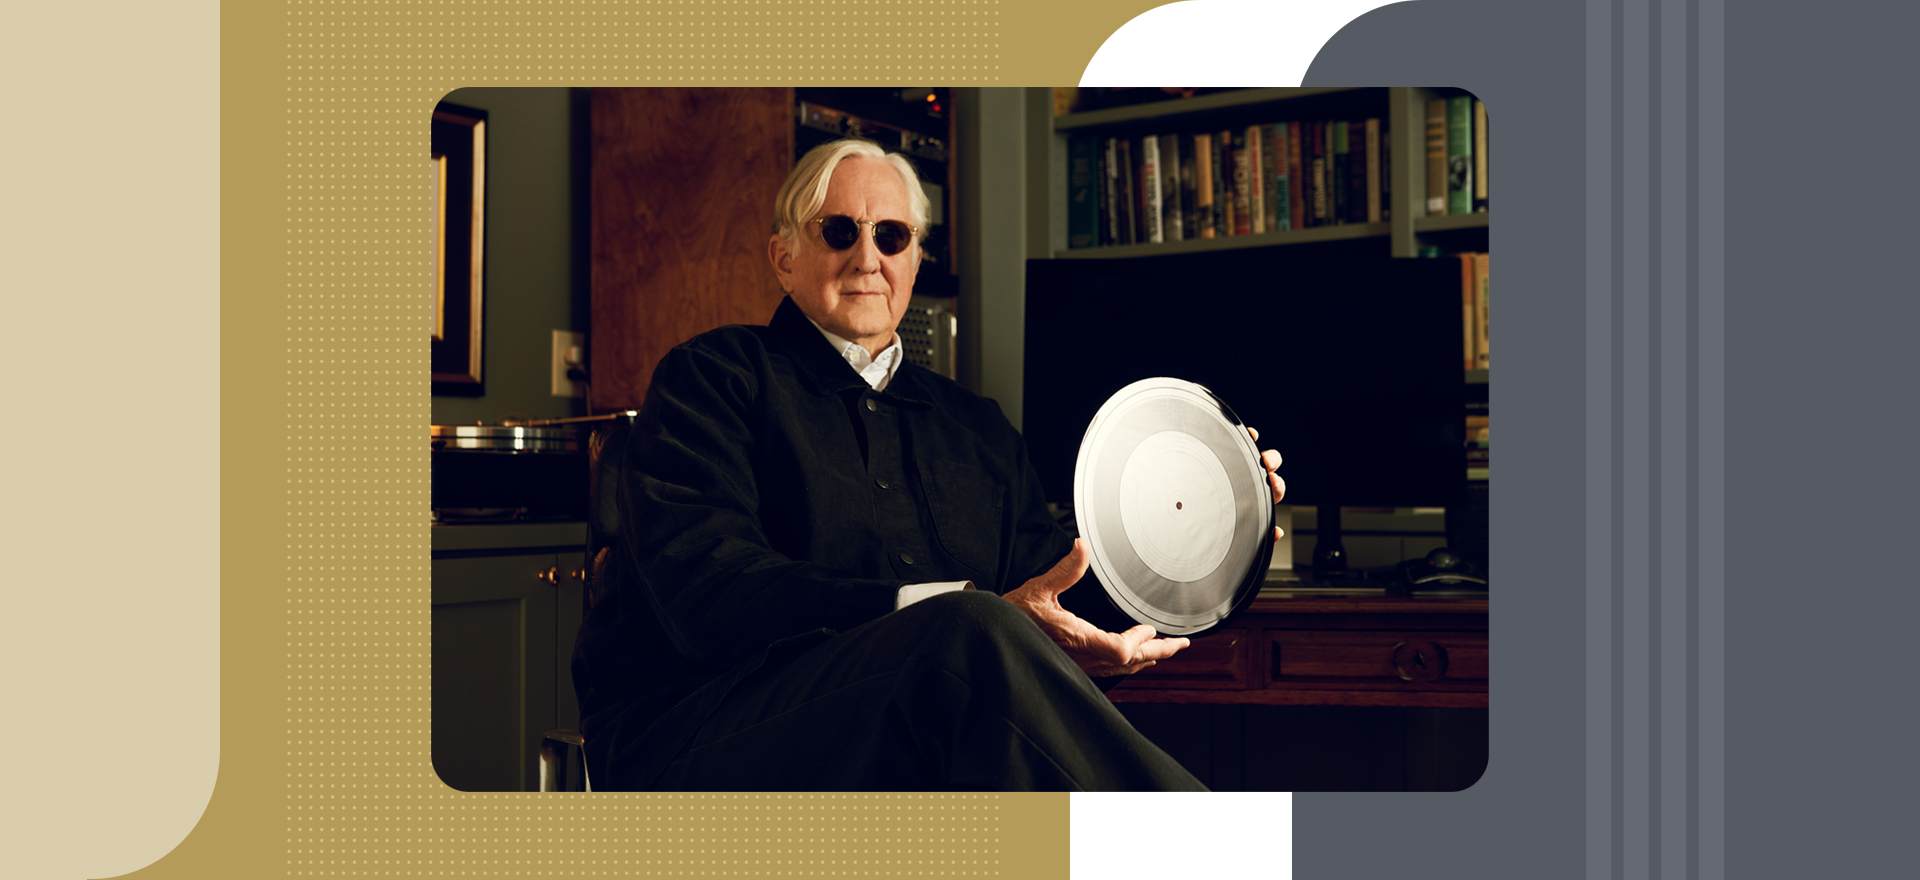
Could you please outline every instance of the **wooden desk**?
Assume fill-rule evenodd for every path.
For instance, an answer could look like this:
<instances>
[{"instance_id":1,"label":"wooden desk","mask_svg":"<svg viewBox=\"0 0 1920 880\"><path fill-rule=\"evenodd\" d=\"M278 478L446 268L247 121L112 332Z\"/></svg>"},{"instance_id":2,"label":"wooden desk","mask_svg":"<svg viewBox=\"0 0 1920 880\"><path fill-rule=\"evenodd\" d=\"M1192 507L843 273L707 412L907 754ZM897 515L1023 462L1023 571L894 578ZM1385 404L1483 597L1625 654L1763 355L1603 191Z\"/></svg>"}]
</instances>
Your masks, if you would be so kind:
<instances>
[{"instance_id":1,"label":"wooden desk","mask_svg":"<svg viewBox=\"0 0 1920 880\"><path fill-rule=\"evenodd\" d=\"M1485 708L1488 704L1488 600L1484 598L1391 598L1380 596L1278 594L1267 590L1230 628L1197 640L1179 654L1127 679L1108 694L1115 703L1181 703Z\"/></svg>"}]
</instances>

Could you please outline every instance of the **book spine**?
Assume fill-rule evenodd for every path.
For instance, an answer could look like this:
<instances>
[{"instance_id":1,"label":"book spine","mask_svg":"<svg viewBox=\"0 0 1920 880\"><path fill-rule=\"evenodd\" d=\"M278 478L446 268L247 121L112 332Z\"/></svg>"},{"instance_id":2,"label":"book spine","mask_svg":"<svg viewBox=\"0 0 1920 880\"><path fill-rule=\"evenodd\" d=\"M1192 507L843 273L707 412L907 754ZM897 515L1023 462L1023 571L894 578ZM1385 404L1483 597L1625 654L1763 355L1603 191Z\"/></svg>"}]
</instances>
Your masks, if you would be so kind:
<instances>
[{"instance_id":1,"label":"book spine","mask_svg":"<svg viewBox=\"0 0 1920 880\"><path fill-rule=\"evenodd\" d=\"M1474 138L1474 211L1487 211L1489 206L1487 173L1488 169L1488 157L1487 140L1488 134L1487 119L1484 104L1476 99L1473 103L1475 133Z\"/></svg>"},{"instance_id":2,"label":"book spine","mask_svg":"<svg viewBox=\"0 0 1920 880\"><path fill-rule=\"evenodd\" d=\"M1348 124L1343 121L1329 122L1330 136L1329 159L1329 213L1331 221L1337 224L1348 223L1347 192L1349 185L1349 149Z\"/></svg>"},{"instance_id":3,"label":"book spine","mask_svg":"<svg viewBox=\"0 0 1920 880\"><path fill-rule=\"evenodd\" d=\"M1290 183L1287 158L1287 127L1285 123L1276 123L1269 132L1267 142L1272 156L1273 182L1269 196L1274 206L1275 220L1270 229L1276 231L1287 231L1292 228L1290 206L1291 202Z\"/></svg>"},{"instance_id":4,"label":"book spine","mask_svg":"<svg viewBox=\"0 0 1920 880\"><path fill-rule=\"evenodd\" d=\"M1247 235L1252 233L1252 219L1250 209L1252 205L1251 193L1250 152L1244 142L1233 149L1234 159L1234 235Z\"/></svg>"},{"instance_id":5,"label":"book spine","mask_svg":"<svg viewBox=\"0 0 1920 880\"><path fill-rule=\"evenodd\" d=\"M1476 351L1475 368L1480 369L1489 369L1489 253L1476 253L1473 257L1475 265L1475 281Z\"/></svg>"},{"instance_id":6,"label":"book spine","mask_svg":"<svg viewBox=\"0 0 1920 880\"><path fill-rule=\"evenodd\" d=\"M1159 136L1159 155L1162 183L1162 220L1163 234L1166 241L1183 241L1183 216L1179 137L1170 134Z\"/></svg>"},{"instance_id":7,"label":"book spine","mask_svg":"<svg viewBox=\"0 0 1920 880\"><path fill-rule=\"evenodd\" d=\"M1117 174L1119 186L1118 198L1120 210L1120 244L1131 244L1137 242L1136 179L1137 173L1130 139L1117 139Z\"/></svg>"},{"instance_id":8,"label":"book spine","mask_svg":"<svg viewBox=\"0 0 1920 880\"><path fill-rule=\"evenodd\" d=\"M1472 253L1461 253L1456 255L1460 267L1463 356L1463 370L1471 370L1475 368L1477 352L1476 333L1476 296L1475 269Z\"/></svg>"},{"instance_id":9,"label":"book spine","mask_svg":"<svg viewBox=\"0 0 1920 880\"><path fill-rule=\"evenodd\" d=\"M1360 224L1368 222L1369 212L1367 177L1368 172L1366 130L1364 121L1348 122L1348 175L1345 181L1347 198L1345 215L1349 223Z\"/></svg>"},{"instance_id":10,"label":"book spine","mask_svg":"<svg viewBox=\"0 0 1920 880\"><path fill-rule=\"evenodd\" d=\"M1196 239L1201 237L1200 227L1198 223L1198 191L1196 187L1196 157L1194 136L1183 134L1175 137L1179 147L1179 178L1182 239Z\"/></svg>"},{"instance_id":11,"label":"book spine","mask_svg":"<svg viewBox=\"0 0 1920 880\"><path fill-rule=\"evenodd\" d=\"M1155 243L1164 242L1163 217L1162 169L1160 161L1158 136L1148 135L1142 139L1143 156L1142 161L1145 186L1147 241Z\"/></svg>"},{"instance_id":12,"label":"book spine","mask_svg":"<svg viewBox=\"0 0 1920 880\"><path fill-rule=\"evenodd\" d=\"M1310 225L1307 212L1308 198L1307 178L1302 156L1302 123L1296 120L1287 122L1287 166L1289 182L1289 209L1291 221L1291 228L1302 229Z\"/></svg>"},{"instance_id":13,"label":"book spine","mask_svg":"<svg viewBox=\"0 0 1920 880\"><path fill-rule=\"evenodd\" d=\"M1428 215L1445 215L1447 210L1447 102L1444 98L1428 101L1426 121L1427 178L1426 182L1427 210Z\"/></svg>"},{"instance_id":14,"label":"book spine","mask_svg":"<svg viewBox=\"0 0 1920 880\"><path fill-rule=\"evenodd\" d=\"M1248 208L1251 232L1262 233L1270 229L1267 219L1269 207L1267 201L1264 177L1269 166L1265 162L1265 145L1260 126L1248 126L1246 133L1247 176L1249 183Z\"/></svg>"},{"instance_id":15,"label":"book spine","mask_svg":"<svg viewBox=\"0 0 1920 880\"><path fill-rule=\"evenodd\" d=\"M1393 200L1392 180L1394 176L1392 172L1391 142L1390 129L1384 124L1381 129L1380 148L1380 162L1381 218L1382 222L1391 221Z\"/></svg>"},{"instance_id":16,"label":"book spine","mask_svg":"<svg viewBox=\"0 0 1920 880\"><path fill-rule=\"evenodd\" d=\"M1382 223L1381 181L1383 174L1383 168L1381 164L1381 144L1379 118L1370 118L1365 121L1366 189L1366 223Z\"/></svg>"},{"instance_id":17,"label":"book spine","mask_svg":"<svg viewBox=\"0 0 1920 880\"><path fill-rule=\"evenodd\" d=\"M1275 142L1272 125L1261 125L1258 132L1260 141L1260 179L1262 196L1261 211L1265 231L1273 232L1280 230L1277 206L1275 200L1277 191L1276 186Z\"/></svg>"},{"instance_id":18,"label":"book spine","mask_svg":"<svg viewBox=\"0 0 1920 880\"><path fill-rule=\"evenodd\" d=\"M1108 137L1101 155L1102 163L1101 178L1102 246L1116 245L1120 242L1118 223L1119 214L1117 199L1118 186L1116 176L1118 150L1116 140Z\"/></svg>"},{"instance_id":19,"label":"book spine","mask_svg":"<svg viewBox=\"0 0 1920 880\"><path fill-rule=\"evenodd\" d=\"M1131 160L1132 203L1134 228L1133 239L1134 243L1145 243L1148 239L1148 226L1146 214L1146 171L1142 144L1130 142Z\"/></svg>"},{"instance_id":20,"label":"book spine","mask_svg":"<svg viewBox=\"0 0 1920 880\"><path fill-rule=\"evenodd\" d=\"M1098 246L1100 240L1099 221L1097 140L1093 136L1081 134L1069 137L1068 202L1068 246L1075 249Z\"/></svg>"},{"instance_id":21,"label":"book spine","mask_svg":"<svg viewBox=\"0 0 1920 880\"><path fill-rule=\"evenodd\" d=\"M1226 163L1230 160L1230 132L1223 131L1214 135L1212 148L1213 156L1213 175L1212 184L1214 192L1213 211L1213 223L1216 237L1226 237L1232 235L1231 218L1231 195L1228 189L1232 174Z\"/></svg>"},{"instance_id":22,"label":"book spine","mask_svg":"<svg viewBox=\"0 0 1920 880\"><path fill-rule=\"evenodd\" d=\"M1472 212L1473 190L1472 172L1473 162L1472 149L1471 98L1463 96L1450 99L1448 119L1448 198L1447 209L1449 214L1466 214Z\"/></svg>"},{"instance_id":23,"label":"book spine","mask_svg":"<svg viewBox=\"0 0 1920 880\"><path fill-rule=\"evenodd\" d=\"M1325 125L1321 122L1317 121L1312 124L1312 134L1307 139L1306 149L1311 150L1310 169L1310 180L1312 205L1311 210L1311 226L1326 226L1328 221L1328 212L1324 147Z\"/></svg>"},{"instance_id":24,"label":"book spine","mask_svg":"<svg viewBox=\"0 0 1920 880\"><path fill-rule=\"evenodd\" d=\"M1211 239L1216 237L1216 227L1214 217L1216 209L1214 200L1215 190L1214 152L1211 134L1194 134L1194 150L1196 197L1195 202L1196 228L1200 238Z\"/></svg>"}]
</instances>

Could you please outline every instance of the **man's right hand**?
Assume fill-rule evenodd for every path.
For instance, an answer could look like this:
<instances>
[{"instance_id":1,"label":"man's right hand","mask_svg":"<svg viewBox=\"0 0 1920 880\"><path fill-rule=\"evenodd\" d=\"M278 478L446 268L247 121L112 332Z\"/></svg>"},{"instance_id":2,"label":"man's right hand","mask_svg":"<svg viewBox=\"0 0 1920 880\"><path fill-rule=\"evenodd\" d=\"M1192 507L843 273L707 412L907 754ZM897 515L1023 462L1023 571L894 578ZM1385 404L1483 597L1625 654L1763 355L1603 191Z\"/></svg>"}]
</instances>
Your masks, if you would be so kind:
<instances>
[{"instance_id":1,"label":"man's right hand","mask_svg":"<svg viewBox=\"0 0 1920 880\"><path fill-rule=\"evenodd\" d=\"M1058 601L1058 596L1081 579L1089 567L1090 555L1084 541L1076 538L1070 553L1048 571L1003 596L1030 617L1051 640L1092 678L1135 673L1191 644L1187 638L1157 639L1155 628L1142 624L1121 633L1106 632L1065 610Z\"/></svg>"}]
</instances>

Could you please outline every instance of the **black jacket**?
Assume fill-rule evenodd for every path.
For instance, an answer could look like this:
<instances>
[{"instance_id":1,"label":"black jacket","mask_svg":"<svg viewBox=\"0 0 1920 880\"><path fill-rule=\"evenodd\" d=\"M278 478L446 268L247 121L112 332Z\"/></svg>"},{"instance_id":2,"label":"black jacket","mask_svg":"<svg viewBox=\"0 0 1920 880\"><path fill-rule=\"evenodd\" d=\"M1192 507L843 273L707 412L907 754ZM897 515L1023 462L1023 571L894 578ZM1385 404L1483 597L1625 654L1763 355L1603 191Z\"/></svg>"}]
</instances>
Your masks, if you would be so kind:
<instances>
[{"instance_id":1,"label":"black jacket","mask_svg":"<svg viewBox=\"0 0 1920 880\"><path fill-rule=\"evenodd\" d=\"M730 326L705 333L671 350L657 369L633 436L618 463L619 533L605 591L597 598L580 635L573 666L596 787L645 787L735 682L783 651L797 650L892 611L898 589L908 583L972 580L979 589L1005 593L1045 571L1068 552L1072 540L1050 515L1021 438L995 404L926 369L903 362L885 391L871 390L789 298L766 327ZM1090 575L1065 595L1082 608L1103 589Z\"/></svg>"}]
</instances>

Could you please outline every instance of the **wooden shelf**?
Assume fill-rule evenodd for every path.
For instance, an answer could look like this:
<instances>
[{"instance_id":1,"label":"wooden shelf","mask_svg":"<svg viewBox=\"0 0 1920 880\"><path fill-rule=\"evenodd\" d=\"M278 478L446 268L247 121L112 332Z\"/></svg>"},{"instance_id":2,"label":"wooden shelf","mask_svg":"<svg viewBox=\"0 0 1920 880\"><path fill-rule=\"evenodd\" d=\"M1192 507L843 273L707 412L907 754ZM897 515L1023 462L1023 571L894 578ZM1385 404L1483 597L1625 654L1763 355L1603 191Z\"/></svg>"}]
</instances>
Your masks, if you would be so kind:
<instances>
[{"instance_id":1,"label":"wooden shelf","mask_svg":"<svg viewBox=\"0 0 1920 880\"><path fill-rule=\"evenodd\" d=\"M1489 227L1489 213L1484 211L1467 214L1430 216L1415 218L1413 226L1415 233L1438 232L1465 229L1484 229Z\"/></svg>"},{"instance_id":2,"label":"wooden shelf","mask_svg":"<svg viewBox=\"0 0 1920 880\"><path fill-rule=\"evenodd\" d=\"M1383 222L1368 224L1350 224L1210 239L1188 239L1174 242L1133 244L1062 250L1054 252L1055 258L1116 258L1204 252L1283 244L1300 244L1387 236L1391 230L1391 224Z\"/></svg>"},{"instance_id":3,"label":"wooden shelf","mask_svg":"<svg viewBox=\"0 0 1920 880\"><path fill-rule=\"evenodd\" d=\"M1254 88L1181 99L1175 99L1053 117L1053 129L1058 132L1076 129L1150 120L1165 120L1170 127L1183 126L1187 117L1285 100L1352 91L1356 89L1343 87L1321 87L1317 88Z\"/></svg>"}]
</instances>

